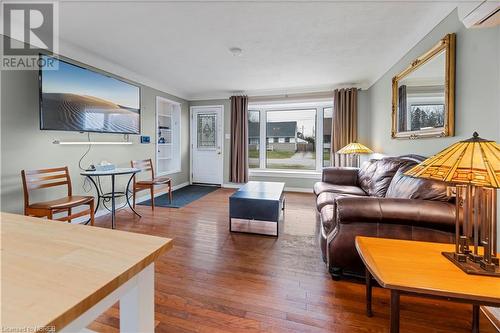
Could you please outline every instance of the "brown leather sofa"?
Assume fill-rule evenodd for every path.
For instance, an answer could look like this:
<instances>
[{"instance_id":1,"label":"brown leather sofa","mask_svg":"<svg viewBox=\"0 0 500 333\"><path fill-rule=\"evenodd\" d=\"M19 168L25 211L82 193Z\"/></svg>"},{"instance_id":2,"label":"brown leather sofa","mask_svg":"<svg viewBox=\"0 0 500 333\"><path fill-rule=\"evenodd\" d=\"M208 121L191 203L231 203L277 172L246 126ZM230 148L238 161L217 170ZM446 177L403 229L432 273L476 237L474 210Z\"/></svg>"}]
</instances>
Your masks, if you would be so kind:
<instances>
[{"instance_id":1,"label":"brown leather sofa","mask_svg":"<svg viewBox=\"0 0 500 333\"><path fill-rule=\"evenodd\" d=\"M340 278L343 274L354 275L364 275L364 266L355 248L355 237L359 235L377 237L438 242L454 242L455 208L452 198L447 196L445 183L437 181L414 178L404 175L404 172L426 158L415 155L403 156L365 162L361 168L339 168L331 167L323 169L322 180L314 185L314 192L316 196L317 219L319 224L319 238L323 259L327 264L333 278Z\"/></svg>"}]
</instances>

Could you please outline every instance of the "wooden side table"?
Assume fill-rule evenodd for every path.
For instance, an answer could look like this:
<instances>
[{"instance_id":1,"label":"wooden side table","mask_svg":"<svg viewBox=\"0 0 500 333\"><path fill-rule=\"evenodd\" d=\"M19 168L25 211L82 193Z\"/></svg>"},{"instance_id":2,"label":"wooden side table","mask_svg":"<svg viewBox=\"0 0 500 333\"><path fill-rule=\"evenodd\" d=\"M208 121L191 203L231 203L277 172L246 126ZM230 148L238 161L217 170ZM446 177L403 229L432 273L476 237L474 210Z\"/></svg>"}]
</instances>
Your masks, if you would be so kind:
<instances>
[{"instance_id":1,"label":"wooden side table","mask_svg":"<svg viewBox=\"0 0 500 333\"><path fill-rule=\"evenodd\" d=\"M390 316L390 333L399 333L400 294L443 299L451 301L472 304L473 310L472 332L479 332L479 309L480 305L495 306L500 306L500 278L467 274L443 256L441 252L454 250L454 245L435 243L376 238L357 236L356 241L356 248L367 269L367 315L371 317L371 282L372 276L384 288L391 289Z\"/></svg>"}]
</instances>

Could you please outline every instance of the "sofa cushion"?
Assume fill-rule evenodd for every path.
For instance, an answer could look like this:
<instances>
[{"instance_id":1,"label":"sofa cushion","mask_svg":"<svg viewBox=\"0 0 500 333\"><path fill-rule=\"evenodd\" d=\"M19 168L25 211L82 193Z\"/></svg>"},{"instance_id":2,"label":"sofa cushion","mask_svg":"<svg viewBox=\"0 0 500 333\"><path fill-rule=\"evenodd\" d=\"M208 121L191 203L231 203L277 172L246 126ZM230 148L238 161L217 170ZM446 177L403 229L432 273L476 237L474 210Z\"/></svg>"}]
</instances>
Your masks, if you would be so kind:
<instances>
[{"instance_id":1,"label":"sofa cushion","mask_svg":"<svg viewBox=\"0 0 500 333\"><path fill-rule=\"evenodd\" d=\"M391 182L393 177L401 166L407 163L407 161L396 158L385 158L378 160L371 160L365 163L361 168L358 175L358 184L362 190L368 194L369 196L384 197Z\"/></svg>"},{"instance_id":2,"label":"sofa cushion","mask_svg":"<svg viewBox=\"0 0 500 333\"><path fill-rule=\"evenodd\" d=\"M339 167L325 167L322 171L322 181L335 184L342 185L356 186L357 182L358 173L359 169L357 168Z\"/></svg>"},{"instance_id":3,"label":"sofa cushion","mask_svg":"<svg viewBox=\"0 0 500 333\"><path fill-rule=\"evenodd\" d=\"M360 187L356 186L342 185L338 185L330 183L324 182L317 182L314 186L314 192L317 196L318 195L324 192L331 192L349 194L357 195L362 196L366 196L366 194Z\"/></svg>"},{"instance_id":4,"label":"sofa cushion","mask_svg":"<svg viewBox=\"0 0 500 333\"><path fill-rule=\"evenodd\" d=\"M335 204L330 204L323 207L320 212L321 220L321 224L325 234L326 235L330 234L330 232L334 229L336 225L335 218Z\"/></svg>"},{"instance_id":5,"label":"sofa cushion","mask_svg":"<svg viewBox=\"0 0 500 333\"><path fill-rule=\"evenodd\" d=\"M320 194L319 194L317 198L316 199L316 206L319 213L323 207L330 204L334 204L337 199L343 197L359 197L358 195L346 194L342 193L330 192L324 192Z\"/></svg>"},{"instance_id":6,"label":"sofa cushion","mask_svg":"<svg viewBox=\"0 0 500 333\"><path fill-rule=\"evenodd\" d=\"M401 198L410 199L431 200L435 200L448 202L453 200L453 198L447 195L447 184L444 182L436 180L417 178L405 175L403 174L417 163L412 163L403 166L397 171L390 184L386 194L386 198Z\"/></svg>"}]
</instances>

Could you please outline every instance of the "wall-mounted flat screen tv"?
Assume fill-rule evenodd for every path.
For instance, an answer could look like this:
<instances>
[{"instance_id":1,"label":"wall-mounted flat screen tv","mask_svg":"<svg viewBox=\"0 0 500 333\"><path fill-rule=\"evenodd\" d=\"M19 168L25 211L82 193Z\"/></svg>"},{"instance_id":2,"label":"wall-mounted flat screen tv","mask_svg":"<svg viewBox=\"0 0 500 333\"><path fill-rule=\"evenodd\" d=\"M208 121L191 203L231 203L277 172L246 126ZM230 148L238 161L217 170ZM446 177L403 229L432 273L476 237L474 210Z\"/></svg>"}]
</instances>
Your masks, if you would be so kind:
<instances>
[{"instance_id":1,"label":"wall-mounted flat screen tv","mask_svg":"<svg viewBox=\"0 0 500 333\"><path fill-rule=\"evenodd\" d=\"M140 87L111 76L101 73L58 59L45 55L39 56L53 59L41 59L41 64L47 64L49 60L53 61L54 67L50 68L42 66L39 72L40 102L40 129L45 130L52 130L111 133L140 134Z\"/></svg>"}]
</instances>

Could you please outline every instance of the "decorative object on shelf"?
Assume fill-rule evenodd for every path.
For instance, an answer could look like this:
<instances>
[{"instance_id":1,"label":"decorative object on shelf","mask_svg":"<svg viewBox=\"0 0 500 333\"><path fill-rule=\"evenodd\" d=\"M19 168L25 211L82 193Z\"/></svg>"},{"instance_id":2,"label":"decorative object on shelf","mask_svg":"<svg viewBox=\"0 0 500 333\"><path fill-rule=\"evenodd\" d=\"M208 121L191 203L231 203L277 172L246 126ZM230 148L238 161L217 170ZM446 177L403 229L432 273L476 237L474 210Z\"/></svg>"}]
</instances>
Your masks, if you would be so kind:
<instances>
[{"instance_id":1,"label":"decorative object on shelf","mask_svg":"<svg viewBox=\"0 0 500 333\"><path fill-rule=\"evenodd\" d=\"M443 253L443 255L453 262L468 274L475 274L496 276L500 277L499 259L497 256L496 189L500 187L500 145L494 141L482 139L475 131L473 137L456 143L412 168L404 174L415 177L439 180L455 184L452 189L456 194L456 236L454 253Z\"/></svg>"},{"instance_id":2,"label":"decorative object on shelf","mask_svg":"<svg viewBox=\"0 0 500 333\"><path fill-rule=\"evenodd\" d=\"M352 142L342 148L338 151L335 153L339 154L354 155L354 156L357 160L357 164L359 167L359 155L362 154L371 154L374 152L369 148L367 147L362 144L356 142Z\"/></svg>"},{"instance_id":3,"label":"decorative object on shelf","mask_svg":"<svg viewBox=\"0 0 500 333\"><path fill-rule=\"evenodd\" d=\"M159 144L165 144L166 142L164 137L160 137L158 141Z\"/></svg>"}]
</instances>

